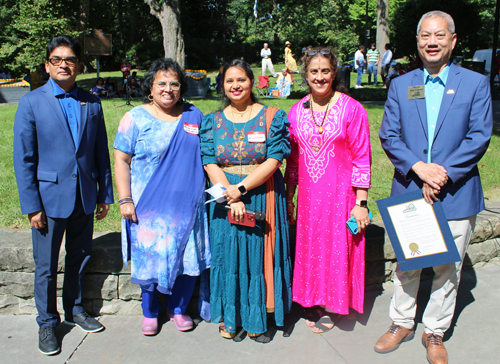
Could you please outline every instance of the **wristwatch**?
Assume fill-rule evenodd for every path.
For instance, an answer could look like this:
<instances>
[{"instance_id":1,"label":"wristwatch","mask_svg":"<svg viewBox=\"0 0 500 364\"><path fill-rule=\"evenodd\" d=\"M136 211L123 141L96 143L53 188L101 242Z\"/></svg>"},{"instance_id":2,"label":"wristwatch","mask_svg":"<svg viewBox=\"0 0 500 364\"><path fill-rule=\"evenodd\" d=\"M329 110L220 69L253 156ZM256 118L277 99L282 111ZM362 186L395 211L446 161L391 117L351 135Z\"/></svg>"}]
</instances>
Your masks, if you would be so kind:
<instances>
[{"instance_id":1,"label":"wristwatch","mask_svg":"<svg viewBox=\"0 0 500 364\"><path fill-rule=\"evenodd\" d=\"M356 200L356 205L358 206L367 208L368 207L367 204L368 201L366 200Z\"/></svg>"},{"instance_id":2,"label":"wristwatch","mask_svg":"<svg viewBox=\"0 0 500 364\"><path fill-rule=\"evenodd\" d=\"M245 187L242 183L238 183L237 185L238 189L242 195L245 195L247 193L247 189Z\"/></svg>"}]
</instances>

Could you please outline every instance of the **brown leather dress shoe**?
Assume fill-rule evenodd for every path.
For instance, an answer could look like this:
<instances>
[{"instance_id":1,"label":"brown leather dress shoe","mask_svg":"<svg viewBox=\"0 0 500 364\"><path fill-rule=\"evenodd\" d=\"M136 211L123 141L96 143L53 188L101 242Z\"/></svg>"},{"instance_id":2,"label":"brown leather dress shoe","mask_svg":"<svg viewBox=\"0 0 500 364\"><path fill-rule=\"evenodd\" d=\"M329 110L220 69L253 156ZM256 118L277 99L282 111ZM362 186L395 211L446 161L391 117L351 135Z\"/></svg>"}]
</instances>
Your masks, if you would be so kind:
<instances>
[{"instance_id":1,"label":"brown leather dress shoe","mask_svg":"<svg viewBox=\"0 0 500 364\"><path fill-rule=\"evenodd\" d=\"M448 354L444 346L442 337L438 335L434 334L427 334L424 332L422 339L422 343L427 350L427 359L429 363L434 364L448 364Z\"/></svg>"},{"instance_id":2,"label":"brown leather dress shoe","mask_svg":"<svg viewBox=\"0 0 500 364\"><path fill-rule=\"evenodd\" d=\"M379 338L375 345L374 350L379 353L387 353L391 352L395 350L399 347L402 342L406 342L412 340L414 336L414 330L410 329L397 325L393 323L390 327L388 331Z\"/></svg>"}]
</instances>

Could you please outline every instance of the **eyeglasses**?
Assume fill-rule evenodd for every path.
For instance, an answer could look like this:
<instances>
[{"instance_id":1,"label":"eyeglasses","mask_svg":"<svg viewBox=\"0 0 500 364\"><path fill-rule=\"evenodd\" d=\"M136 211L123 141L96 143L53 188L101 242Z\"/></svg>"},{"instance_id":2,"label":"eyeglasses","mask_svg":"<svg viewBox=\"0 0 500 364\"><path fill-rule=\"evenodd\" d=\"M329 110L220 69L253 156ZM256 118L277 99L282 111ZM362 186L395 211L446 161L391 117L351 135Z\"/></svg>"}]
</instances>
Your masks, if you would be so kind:
<instances>
[{"instance_id":1,"label":"eyeglasses","mask_svg":"<svg viewBox=\"0 0 500 364\"><path fill-rule=\"evenodd\" d=\"M329 55L331 54L331 50L329 49L323 49L319 50L315 49L317 50L309 50L305 53L309 56L313 56L317 54L317 53L321 53L323 55Z\"/></svg>"},{"instance_id":2,"label":"eyeglasses","mask_svg":"<svg viewBox=\"0 0 500 364\"><path fill-rule=\"evenodd\" d=\"M53 66L57 66L61 65L63 61L69 66L75 66L78 60L76 57L61 58L57 57L53 57L48 60Z\"/></svg>"},{"instance_id":3,"label":"eyeglasses","mask_svg":"<svg viewBox=\"0 0 500 364\"><path fill-rule=\"evenodd\" d=\"M171 91L177 91L180 89L181 85L181 83L177 81L173 81L169 83L164 81L159 81L161 82L154 83L158 88L161 91L163 91L167 89L167 85L168 86Z\"/></svg>"}]
</instances>

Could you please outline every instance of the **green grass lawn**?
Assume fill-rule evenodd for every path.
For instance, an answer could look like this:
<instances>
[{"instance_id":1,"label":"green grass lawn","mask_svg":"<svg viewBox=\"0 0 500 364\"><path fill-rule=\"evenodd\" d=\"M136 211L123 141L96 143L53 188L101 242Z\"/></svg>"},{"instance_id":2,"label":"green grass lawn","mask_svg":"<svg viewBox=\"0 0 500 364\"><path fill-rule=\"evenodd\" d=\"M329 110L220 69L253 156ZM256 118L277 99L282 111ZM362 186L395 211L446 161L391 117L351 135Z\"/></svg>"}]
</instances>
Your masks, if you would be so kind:
<instances>
[{"instance_id":1,"label":"green grass lawn","mask_svg":"<svg viewBox=\"0 0 500 364\"><path fill-rule=\"evenodd\" d=\"M13 125L17 104L0 105L0 137L3 142L0 145L0 192L1 196L0 205L0 228L30 228L26 216L21 215L12 159L13 145ZM372 187L369 194L369 206L374 215L375 220L379 220L380 216L375 201L389 196L393 167L383 151L378 140L378 133L383 115L383 106L366 104L370 127L372 154ZM479 163L483 186L486 198L492 199L500 196L500 189L498 185L500 174L500 160L498 152L500 148L500 134L498 130L493 136L488 151ZM113 153L112 146L119 122L130 106L118 107L124 104L124 99L112 99L102 101L107 128L110 154L113 163ZM104 220L96 223L95 231L120 231L120 217L118 205L114 203L111 207L108 217ZM217 110L219 105L219 98L213 98L190 100L205 114ZM266 105L281 108L288 112L297 99L282 99L275 98L260 100ZM79 75L78 82L79 86L89 90L95 80L95 74ZM113 77L121 82L120 72L103 72L102 77ZM141 104L141 100L137 99L131 103L137 106ZM255 68L255 74L260 75L260 69ZM371 91L363 88L364 93ZM115 190L115 201L117 201L117 195ZM373 92L385 91L381 89ZM275 66L276 71L281 69ZM143 77L141 72L138 77Z\"/></svg>"}]
</instances>

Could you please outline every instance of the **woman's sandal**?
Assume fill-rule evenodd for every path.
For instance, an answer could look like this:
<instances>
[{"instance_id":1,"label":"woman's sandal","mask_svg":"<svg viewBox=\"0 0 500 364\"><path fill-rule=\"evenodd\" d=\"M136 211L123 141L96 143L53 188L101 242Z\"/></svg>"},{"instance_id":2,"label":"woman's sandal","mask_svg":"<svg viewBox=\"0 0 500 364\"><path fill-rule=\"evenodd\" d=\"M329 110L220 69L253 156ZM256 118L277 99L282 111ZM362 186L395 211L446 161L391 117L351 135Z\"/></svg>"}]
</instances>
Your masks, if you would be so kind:
<instances>
[{"instance_id":1,"label":"woman's sandal","mask_svg":"<svg viewBox=\"0 0 500 364\"><path fill-rule=\"evenodd\" d=\"M224 323L221 323L219 326L219 331L221 336L226 339L232 339L236 336L236 332L227 332L225 329Z\"/></svg>"},{"instance_id":2,"label":"woman's sandal","mask_svg":"<svg viewBox=\"0 0 500 364\"><path fill-rule=\"evenodd\" d=\"M255 339L263 334L258 334L247 332L247 334L251 339Z\"/></svg>"},{"instance_id":3,"label":"woman's sandal","mask_svg":"<svg viewBox=\"0 0 500 364\"><path fill-rule=\"evenodd\" d=\"M315 322L308 319L306 319L305 322L307 326L312 328L313 327L315 326Z\"/></svg>"},{"instance_id":4,"label":"woman's sandal","mask_svg":"<svg viewBox=\"0 0 500 364\"><path fill-rule=\"evenodd\" d=\"M317 306L313 306L310 310L305 321L306 325L311 328L315 326L316 321L318 321L321 317L325 315L325 310Z\"/></svg>"},{"instance_id":5,"label":"woman's sandal","mask_svg":"<svg viewBox=\"0 0 500 364\"><path fill-rule=\"evenodd\" d=\"M333 321L330 316L326 315L324 316L323 316L316 322L312 328L312 332L315 333L322 334L320 333L325 333L329 331L335 327L335 323ZM324 325L333 325L330 327L328 327Z\"/></svg>"}]
</instances>

